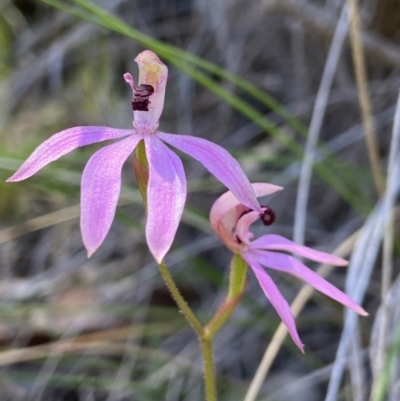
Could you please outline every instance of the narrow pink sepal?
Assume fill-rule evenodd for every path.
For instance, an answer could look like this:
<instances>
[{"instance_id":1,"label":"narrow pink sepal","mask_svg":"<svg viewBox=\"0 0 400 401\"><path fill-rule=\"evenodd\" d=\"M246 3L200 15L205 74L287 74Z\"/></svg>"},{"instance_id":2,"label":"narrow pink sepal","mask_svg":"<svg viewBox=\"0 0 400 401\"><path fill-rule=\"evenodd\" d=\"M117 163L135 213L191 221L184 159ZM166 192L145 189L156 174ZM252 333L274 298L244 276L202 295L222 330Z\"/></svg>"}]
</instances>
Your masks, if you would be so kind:
<instances>
[{"instance_id":1,"label":"narrow pink sepal","mask_svg":"<svg viewBox=\"0 0 400 401\"><path fill-rule=\"evenodd\" d=\"M251 209L261 212L261 208L256 198L256 195L249 181L238 162L223 148L205 139L191 136L170 134L159 132L157 134L159 138L197 160L212 174L232 192L239 202Z\"/></svg>"},{"instance_id":2,"label":"narrow pink sepal","mask_svg":"<svg viewBox=\"0 0 400 401\"><path fill-rule=\"evenodd\" d=\"M136 134L113 144L107 146L97 151L90 159L86 165L82 175L81 190L81 217L80 222L83 241L88 253L88 258L97 250L104 240L111 226L115 213L120 193L121 183L121 172L124 162L133 151L140 140L144 138Z\"/></svg>"},{"instance_id":3,"label":"narrow pink sepal","mask_svg":"<svg viewBox=\"0 0 400 401\"><path fill-rule=\"evenodd\" d=\"M340 257L323 252L314 250L308 247L297 244L290 240L282 236L273 234L268 234L270 235L265 235L253 241L251 245L253 249L277 250L290 252L306 258L317 262L322 263L328 264L336 266L344 266L348 265L348 261Z\"/></svg>"},{"instance_id":4,"label":"narrow pink sepal","mask_svg":"<svg viewBox=\"0 0 400 401\"><path fill-rule=\"evenodd\" d=\"M268 251L258 250L251 250L251 255L263 266L288 273L304 281L317 290L347 307L361 315L366 316L369 314L364 309L351 299L348 295L344 293L310 269L299 260L291 256Z\"/></svg>"},{"instance_id":5,"label":"narrow pink sepal","mask_svg":"<svg viewBox=\"0 0 400 401\"><path fill-rule=\"evenodd\" d=\"M297 331L295 320L292 313L289 305L282 295L275 283L258 262L256 258L249 254L245 254L241 256L252 269L265 295L277 312L294 342L303 354L304 352L304 348Z\"/></svg>"},{"instance_id":6,"label":"narrow pink sepal","mask_svg":"<svg viewBox=\"0 0 400 401\"><path fill-rule=\"evenodd\" d=\"M145 137L146 154L149 162L149 179L147 191L148 209L146 228L146 238L150 250L157 262L161 263L172 244L182 215L186 199L186 179L182 163L179 157L175 154L154 135L149 135Z\"/></svg>"},{"instance_id":7,"label":"narrow pink sepal","mask_svg":"<svg viewBox=\"0 0 400 401\"><path fill-rule=\"evenodd\" d=\"M241 205L241 202L235 197L231 191L227 191L218 198L214 203L211 209L210 214L210 221L212 226L214 230L218 233L218 226L222 220L230 210L236 207ZM282 187L273 184L263 183L253 183L251 185L254 191L257 198L273 194L274 193L283 189ZM235 227L237 220L236 218L235 221L232 221L232 229Z\"/></svg>"},{"instance_id":8,"label":"narrow pink sepal","mask_svg":"<svg viewBox=\"0 0 400 401\"><path fill-rule=\"evenodd\" d=\"M55 134L38 146L17 171L14 175L9 178L6 182L11 182L23 180L31 176L46 165L77 148L98 142L124 137L132 134L136 131L132 129L118 129L102 126L81 126L68 129Z\"/></svg>"}]
</instances>

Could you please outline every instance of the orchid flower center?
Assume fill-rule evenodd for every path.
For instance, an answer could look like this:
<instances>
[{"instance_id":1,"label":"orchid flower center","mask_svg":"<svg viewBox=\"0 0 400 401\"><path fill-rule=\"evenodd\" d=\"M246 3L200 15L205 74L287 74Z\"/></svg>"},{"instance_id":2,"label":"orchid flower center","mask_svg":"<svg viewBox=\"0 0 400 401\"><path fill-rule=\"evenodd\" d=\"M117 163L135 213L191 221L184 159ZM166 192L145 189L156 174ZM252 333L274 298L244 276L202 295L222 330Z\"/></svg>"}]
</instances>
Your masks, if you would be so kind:
<instances>
[{"instance_id":1,"label":"orchid flower center","mask_svg":"<svg viewBox=\"0 0 400 401\"><path fill-rule=\"evenodd\" d=\"M260 206L263 208L263 212L260 215L260 219L263 223L264 225L268 226L273 224L276 218L276 214L270 207L263 205ZM252 211L252 209L247 209L249 210L246 210L240 215L238 220L246 214Z\"/></svg>"},{"instance_id":2,"label":"orchid flower center","mask_svg":"<svg viewBox=\"0 0 400 401\"><path fill-rule=\"evenodd\" d=\"M132 109L134 111L149 111L149 107L150 101L149 99L150 95L154 93L154 89L153 86L146 84L142 84L137 87L138 88L133 88Z\"/></svg>"},{"instance_id":3,"label":"orchid flower center","mask_svg":"<svg viewBox=\"0 0 400 401\"><path fill-rule=\"evenodd\" d=\"M262 206L263 212L259 214L259 217L262 222L265 226L268 226L273 224L276 218L276 214L275 213L272 209L267 206L260 205ZM243 240L243 238L241 239L239 235L234 235L236 242L240 245L247 241ZM247 209L239 216L238 221L244 216L249 213L253 211L252 209ZM253 237L252 233L248 232L247 234L249 240Z\"/></svg>"}]
</instances>

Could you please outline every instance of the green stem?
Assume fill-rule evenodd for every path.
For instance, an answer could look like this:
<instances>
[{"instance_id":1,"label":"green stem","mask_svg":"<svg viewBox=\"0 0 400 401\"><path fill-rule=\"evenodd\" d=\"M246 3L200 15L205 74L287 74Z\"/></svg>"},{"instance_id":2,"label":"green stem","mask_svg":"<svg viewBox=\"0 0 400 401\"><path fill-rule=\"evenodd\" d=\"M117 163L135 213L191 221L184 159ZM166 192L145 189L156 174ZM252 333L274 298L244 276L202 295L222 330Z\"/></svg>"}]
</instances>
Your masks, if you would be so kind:
<instances>
[{"instance_id":1,"label":"green stem","mask_svg":"<svg viewBox=\"0 0 400 401\"><path fill-rule=\"evenodd\" d=\"M227 298L225 299L209 322L204 328L204 338L212 340L214 336L221 328L224 325L231 315L239 302L241 298L242 294L239 294L238 296L230 301L227 300Z\"/></svg>"},{"instance_id":2,"label":"green stem","mask_svg":"<svg viewBox=\"0 0 400 401\"><path fill-rule=\"evenodd\" d=\"M207 338L212 339L214 336L226 322L234 311L242 296L246 285L247 263L238 255L234 255L230 266L229 287L228 294L225 299L209 322L204 328L204 337Z\"/></svg>"},{"instance_id":3,"label":"green stem","mask_svg":"<svg viewBox=\"0 0 400 401\"><path fill-rule=\"evenodd\" d=\"M159 268L164 281L168 288L173 298L180 309L182 313L188 322L193 328L201 341L204 331L203 327L190 308L184 299L176 285L169 271L164 262L159 264Z\"/></svg>"},{"instance_id":4,"label":"green stem","mask_svg":"<svg viewBox=\"0 0 400 401\"><path fill-rule=\"evenodd\" d=\"M204 373L205 396L207 401L217 401L216 392L215 378L213 358L212 343L212 339L200 338L200 343L202 352Z\"/></svg>"},{"instance_id":5,"label":"green stem","mask_svg":"<svg viewBox=\"0 0 400 401\"><path fill-rule=\"evenodd\" d=\"M246 285L246 281L247 263L238 255L234 255L231 263L228 295L206 327L203 327L190 308L182 296L164 262L159 264L161 274L172 296L188 322L192 326L199 338L203 359L205 391L206 401L217 401L216 390L216 384L213 360L212 343L213 337L226 322L236 307L242 296Z\"/></svg>"},{"instance_id":6,"label":"green stem","mask_svg":"<svg viewBox=\"0 0 400 401\"><path fill-rule=\"evenodd\" d=\"M214 370L212 348L212 338L208 338L203 327L190 308L182 296L173 279L167 267L164 262L159 264L160 272L173 298L188 322L194 329L199 339L202 353L204 370L204 378L206 401L217 401L216 394L215 374Z\"/></svg>"},{"instance_id":7,"label":"green stem","mask_svg":"<svg viewBox=\"0 0 400 401\"><path fill-rule=\"evenodd\" d=\"M229 282L229 289L227 299L228 302L236 298L243 292L246 282L246 275L248 267L246 262L238 255L235 254L231 262Z\"/></svg>"}]
</instances>

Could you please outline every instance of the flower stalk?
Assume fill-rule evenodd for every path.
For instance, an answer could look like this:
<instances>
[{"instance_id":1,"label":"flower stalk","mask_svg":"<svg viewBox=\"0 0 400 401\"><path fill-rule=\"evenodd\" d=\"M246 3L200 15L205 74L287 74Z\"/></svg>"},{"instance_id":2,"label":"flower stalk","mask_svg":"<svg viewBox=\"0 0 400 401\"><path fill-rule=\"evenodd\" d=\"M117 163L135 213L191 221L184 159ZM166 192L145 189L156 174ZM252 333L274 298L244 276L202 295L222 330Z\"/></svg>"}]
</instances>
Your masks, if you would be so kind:
<instances>
[{"instance_id":1,"label":"flower stalk","mask_svg":"<svg viewBox=\"0 0 400 401\"><path fill-rule=\"evenodd\" d=\"M164 262L159 264L159 268L163 279L175 302L186 319L197 335L201 348L203 363L204 380L206 401L216 401L217 399L215 374L213 358L212 343L214 336L223 326L231 315L238 304L243 294L246 284L246 276L247 266L239 256L235 255L232 261L231 266L229 289L228 294L207 325L203 327L183 297Z\"/></svg>"},{"instance_id":2,"label":"flower stalk","mask_svg":"<svg viewBox=\"0 0 400 401\"><path fill-rule=\"evenodd\" d=\"M196 317L191 309L181 294L172 277L167 267L164 262L159 263L159 268L163 279L174 300L180 309L185 318L195 331L199 338L203 338L204 329L200 322Z\"/></svg>"},{"instance_id":3,"label":"flower stalk","mask_svg":"<svg viewBox=\"0 0 400 401\"><path fill-rule=\"evenodd\" d=\"M240 301L244 292L247 282L246 276L247 270L247 265L239 255L234 255L230 266L229 285L228 293L225 299L217 310L216 312L204 329L205 331L204 335L208 338L212 339L216 333L220 330L227 321Z\"/></svg>"},{"instance_id":4,"label":"flower stalk","mask_svg":"<svg viewBox=\"0 0 400 401\"><path fill-rule=\"evenodd\" d=\"M204 375L205 395L207 401L216 401L217 399L215 377L214 365L213 360L212 339L200 338L201 349L202 353L204 370Z\"/></svg>"},{"instance_id":5,"label":"flower stalk","mask_svg":"<svg viewBox=\"0 0 400 401\"><path fill-rule=\"evenodd\" d=\"M235 254L232 259L230 273L229 288L227 300L229 302L236 300L238 296L242 294L246 284L246 275L248 268L246 263L239 255Z\"/></svg>"}]
</instances>

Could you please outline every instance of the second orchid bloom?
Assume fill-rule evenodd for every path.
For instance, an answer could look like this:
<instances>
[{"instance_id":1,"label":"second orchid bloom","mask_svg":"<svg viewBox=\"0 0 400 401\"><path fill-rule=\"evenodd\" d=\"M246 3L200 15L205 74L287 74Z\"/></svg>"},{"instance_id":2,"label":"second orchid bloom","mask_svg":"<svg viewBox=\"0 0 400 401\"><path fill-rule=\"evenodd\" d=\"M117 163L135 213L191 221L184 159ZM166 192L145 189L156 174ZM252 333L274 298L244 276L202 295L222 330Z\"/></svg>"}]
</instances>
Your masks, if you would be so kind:
<instances>
[{"instance_id":1,"label":"second orchid bloom","mask_svg":"<svg viewBox=\"0 0 400 401\"><path fill-rule=\"evenodd\" d=\"M114 218L121 187L121 173L124 162L135 149L142 147L147 170L144 178L141 172L136 171L137 177L144 179L146 188L144 189L147 206L146 239L150 250L157 262L161 262L172 245L183 210L187 194L185 173L180 158L165 145L166 143L195 158L232 192L240 202L252 210L261 211L254 192L240 165L227 151L207 140L190 136L170 134L158 131L159 119L163 109L168 70L155 53L147 50L138 55L136 59L139 69L139 78L137 87L130 73L123 75L133 92L132 106L134 118L134 129L119 129L101 126L84 126L71 128L55 134L39 146L8 181L21 181L31 176L49 163L77 148L98 142L115 139L122 139L99 150L90 158L83 172L81 186L81 229L83 240L89 256L95 252L105 239Z\"/></svg>"},{"instance_id":2,"label":"second orchid bloom","mask_svg":"<svg viewBox=\"0 0 400 401\"><path fill-rule=\"evenodd\" d=\"M249 227L260 218L267 226L272 221L273 215L268 207L264 207L261 213L251 210L237 199L232 192L228 191L215 201L210 213L210 219L212 227L227 247L236 255L242 258L252 269L265 295L276 310L298 348L303 352L303 345L299 337L290 307L265 269L265 267L287 273L304 281L319 291L363 316L368 314L347 295L304 265L300 260L281 252L289 252L314 261L339 266L347 266L347 261L342 258L299 245L281 236L273 234L265 235L255 239ZM283 188L271 184L257 183L252 185L257 197L269 196Z\"/></svg>"}]
</instances>

